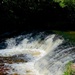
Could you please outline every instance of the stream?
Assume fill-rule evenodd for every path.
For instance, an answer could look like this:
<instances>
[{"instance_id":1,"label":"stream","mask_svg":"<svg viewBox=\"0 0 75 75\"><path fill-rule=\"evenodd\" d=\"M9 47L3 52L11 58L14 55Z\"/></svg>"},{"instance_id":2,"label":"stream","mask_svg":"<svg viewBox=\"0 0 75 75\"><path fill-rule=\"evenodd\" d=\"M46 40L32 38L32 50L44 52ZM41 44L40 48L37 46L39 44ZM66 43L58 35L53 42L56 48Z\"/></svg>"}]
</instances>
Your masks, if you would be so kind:
<instances>
[{"instance_id":1,"label":"stream","mask_svg":"<svg viewBox=\"0 0 75 75\"><path fill-rule=\"evenodd\" d=\"M15 36L17 37L8 38L6 39L0 47L4 45L4 47L0 49L0 75L59 75L63 75L63 74L65 67L65 66L68 62L73 61L75 60L75 47L70 44L65 42L66 41L63 37L56 34L52 34L44 32L39 32L37 33L31 33ZM2 74L1 73L2 71Z\"/></svg>"}]
</instances>

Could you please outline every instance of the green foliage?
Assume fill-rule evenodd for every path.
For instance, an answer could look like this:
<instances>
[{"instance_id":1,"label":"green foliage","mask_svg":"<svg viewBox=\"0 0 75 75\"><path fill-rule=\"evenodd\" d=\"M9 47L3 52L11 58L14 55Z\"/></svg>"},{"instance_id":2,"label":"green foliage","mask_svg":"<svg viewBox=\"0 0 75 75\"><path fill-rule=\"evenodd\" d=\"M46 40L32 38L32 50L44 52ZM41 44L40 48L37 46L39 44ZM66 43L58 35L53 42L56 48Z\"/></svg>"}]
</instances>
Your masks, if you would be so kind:
<instances>
[{"instance_id":1,"label":"green foliage","mask_svg":"<svg viewBox=\"0 0 75 75\"><path fill-rule=\"evenodd\" d=\"M54 1L59 3L59 5L63 8L66 6L64 2L64 0L54 0Z\"/></svg>"},{"instance_id":2,"label":"green foliage","mask_svg":"<svg viewBox=\"0 0 75 75\"><path fill-rule=\"evenodd\" d=\"M63 8L68 5L71 4L69 0L1 0L0 3L1 1L0 6L0 15L1 13L0 18L0 20L4 21L6 21L2 23L5 24L3 23L7 24L5 23L12 24L13 22L13 26L15 24L19 25L18 24L22 25L20 24L24 24L25 25L26 23L29 24L29 22L26 22L30 20L33 24L33 21L34 20L39 20L39 22L37 21L35 22L38 22L40 25L41 21L46 23L48 26L48 23L52 24L53 28L54 27L61 24L61 25L65 25L67 22L65 21L69 20L70 23L74 25L73 23L75 23L75 19L74 15L75 17L75 12L69 11L70 12L66 12L67 10L67 8L63 10L64 9L61 9ZM47 16L49 17L45 19L44 15L45 16L47 17ZM32 21L32 15L34 19L33 19ZM74 5L74 3L72 0L71 3L72 1ZM62 7L62 8L61 7L59 6L63 6ZM45 20L45 21L42 20L46 19Z\"/></svg>"},{"instance_id":3,"label":"green foliage","mask_svg":"<svg viewBox=\"0 0 75 75\"><path fill-rule=\"evenodd\" d=\"M75 7L75 0L55 0L53 1L58 2L61 7L65 7L66 6L71 7Z\"/></svg>"},{"instance_id":4,"label":"green foliage","mask_svg":"<svg viewBox=\"0 0 75 75\"><path fill-rule=\"evenodd\" d=\"M63 75L75 75L75 70L73 70L71 66L71 65L74 63L70 62L66 65L66 70Z\"/></svg>"},{"instance_id":5,"label":"green foliage","mask_svg":"<svg viewBox=\"0 0 75 75\"><path fill-rule=\"evenodd\" d=\"M72 70L71 67L72 62L69 62L66 66L66 70L63 75L71 75Z\"/></svg>"},{"instance_id":6,"label":"green foliage","mask_svg":"<svg viewBox=\"0 0 75 75\"><path fill-rule=\"evenodd\" d=\"M52 31L55 33L63 36L64 38L69 40L70 42L75 43L75 31Z\"/></svg>"}]
</instances>

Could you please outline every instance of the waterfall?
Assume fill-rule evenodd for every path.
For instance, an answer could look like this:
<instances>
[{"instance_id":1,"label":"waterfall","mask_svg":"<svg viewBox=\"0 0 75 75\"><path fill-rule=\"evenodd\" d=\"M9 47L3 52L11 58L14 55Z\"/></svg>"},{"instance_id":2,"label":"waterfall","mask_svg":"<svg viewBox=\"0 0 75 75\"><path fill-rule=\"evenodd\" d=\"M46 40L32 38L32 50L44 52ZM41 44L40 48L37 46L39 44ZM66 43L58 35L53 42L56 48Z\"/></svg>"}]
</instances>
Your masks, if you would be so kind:
<instances>
[{"instance_id":1,"label":"waterfall","mask_svg":"<svg viewBox=\"0 0 75 75\"><path fill-rule=\"evenodd\" d=\"M8 75L14 74L18 73L16 74L23 75L62 75L64 70L65 65L70 61L74 60L75 55L73 54L75 53L74 49L75 47L70 47L66 46L63 44L65 40L63 39L64 38L55 34L49 34L48 32L48 34L44 32L41 32L37 33L31 33L23 35L17 36L18 37L9 38L3 43L7 46L5 47L6 48L0 49L0 58L4 58L2 59L10 61L8 59L13 60L11 64L6 61L5 63L4 61L5 66L8 66L10 68L7 72ZM16 61L21 60L18 62ZM6 57L7 59L5 59Z\"/></svg>"},{"instance_id":2,"label":"waterfall","mask_svg":"<svg viewBox=\"0 0 75 75\"><path fill-rule=\"evenodd\" d=\"M35 63L35 66L40 73L44 75L63 75L65 65L70 61L71 61L75 60L75 47L69 47L71 48L63 49L59 49L61 50L57 49L55 52L55 50L46 54L46 55Z\"/></svg>"}]
</instances>

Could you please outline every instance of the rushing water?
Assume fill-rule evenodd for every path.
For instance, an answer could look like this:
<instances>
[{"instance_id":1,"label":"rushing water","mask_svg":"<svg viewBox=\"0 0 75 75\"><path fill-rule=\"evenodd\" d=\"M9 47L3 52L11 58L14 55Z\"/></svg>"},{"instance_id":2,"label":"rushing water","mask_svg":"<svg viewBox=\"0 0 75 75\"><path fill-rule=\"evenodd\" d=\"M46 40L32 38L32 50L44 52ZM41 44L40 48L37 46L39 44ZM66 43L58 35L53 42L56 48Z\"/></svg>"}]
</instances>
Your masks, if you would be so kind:
<instances>
[{"instance_id":1,"label":"rushing water","mask_svg":"<svg viewBox=\"0 0 75 75\"><path fill-rule=\"evenodd\" d=\"M64 70L64 66L70 61L74 60L75 57L74 52L75 54L74 47L71 47L67 45L62 44L64 43L64 39L62 37L55 34L47 34L44 32L39 32L41 33L33 34L35 33L30 33L25 35L21 35L17 37L11 38L6 40L4 44L7 46L5 48L0 50L0 57L4 59L7 58L11 60L13 60L13 62L12 63L4 62L5 66L8 66L9 68L8 72L7 70L7 75L15 74L22 75L62 75Z\"/></svg>"}]
</instances>

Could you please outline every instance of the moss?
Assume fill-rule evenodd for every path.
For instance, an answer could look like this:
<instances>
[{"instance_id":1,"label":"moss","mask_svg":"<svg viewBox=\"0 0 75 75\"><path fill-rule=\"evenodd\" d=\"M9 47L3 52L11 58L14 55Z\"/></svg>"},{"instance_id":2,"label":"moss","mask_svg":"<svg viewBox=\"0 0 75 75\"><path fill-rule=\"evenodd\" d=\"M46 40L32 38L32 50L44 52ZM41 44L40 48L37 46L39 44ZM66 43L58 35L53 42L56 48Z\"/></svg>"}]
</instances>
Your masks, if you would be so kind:
<instances>
[{"instance_id":1,"label":"moss","mask_svg":"<svg viewBox=\"0 0 75 75\"><path fill-rule=\"evenodd\" d=\"M52 31L56 34L58 34L62 36L67 40L70 42L75 44L75 31Z\"/></svg>"},{"instance_id":2,"label":"moss","mask_svg":"<svg viewBox=\"0 0 75 75\"><path fill-rule=\"evenodd\" d=\"M72 69L72 64L74 63L70 62L66 65L66 69L63 75L75 75L75 69Z\"/></svg>"}]
</instances>

